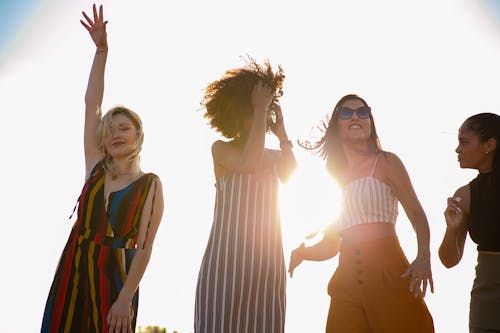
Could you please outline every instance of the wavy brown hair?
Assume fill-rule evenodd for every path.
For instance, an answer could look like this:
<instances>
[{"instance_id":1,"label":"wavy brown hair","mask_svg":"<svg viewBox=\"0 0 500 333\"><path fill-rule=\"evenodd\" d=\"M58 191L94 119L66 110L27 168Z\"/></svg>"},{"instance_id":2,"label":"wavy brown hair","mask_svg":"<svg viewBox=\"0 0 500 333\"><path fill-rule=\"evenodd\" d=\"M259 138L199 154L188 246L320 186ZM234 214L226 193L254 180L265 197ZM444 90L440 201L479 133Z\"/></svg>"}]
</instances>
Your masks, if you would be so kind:
<instances>
[{"instance_id":1,"label":"wavy brown hair","mask_svg":"<svg viewBox=\"0 0 500 333\"><path fill-rule=\"evenodd\" d=\"M337 103L331 116L326 121L322 121L317 127L323 135L319 140L315 141L309 140L303 141L299 141L299 145L308 150L313 151L327 162L327 168L330 174L335 178L344 172L347 166L347 162L342 145L342 141L339 135L338 123L339 115L339 109L347 100L358 100L366 106L369 106L365 100L359 96L354 94L349 94L342 97ZM369 141L369 147L372 152L381 152L382 150L375 126L374 120L372 114L370 114L371 126Z\"/></svg>"},{"instance_id":2,"label":"wavy brown hair","mask_svg":"<svg viewBox=\"0 0 500 333\"><path fill-rule=\"evenodd\" d=\"M279 98L283 95L282 87L285 76L280 65L275 73L267 59L262 66L253 59L249 56L244 67L233 69L226 71L220 79L209 84L205 90L203 100L201 104L205 110L204 118L208 119L210 126L220 133L225 137L229 139L235 139L240 136L242 128L242 120L247 117L252 115L253 111L251 103L251 96L254 86L260 81L269 86L273 91L273 97L271 105L277 102Z\"/></svg>"}]
</instances>

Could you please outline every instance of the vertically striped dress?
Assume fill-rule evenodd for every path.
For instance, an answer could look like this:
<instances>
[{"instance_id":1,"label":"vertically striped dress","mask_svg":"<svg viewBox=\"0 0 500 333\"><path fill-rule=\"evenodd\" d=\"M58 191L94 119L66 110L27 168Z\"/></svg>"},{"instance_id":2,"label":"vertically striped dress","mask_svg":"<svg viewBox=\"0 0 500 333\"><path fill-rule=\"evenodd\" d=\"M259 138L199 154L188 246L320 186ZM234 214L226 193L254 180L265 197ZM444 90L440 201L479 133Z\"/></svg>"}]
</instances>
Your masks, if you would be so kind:
<instances>
[{"instance_id":1,"label":"vertically striped dress","mask_svg":"<svg viewBox=\"0 0 500 333\"><path fill-rule=\"evenodd\" d=\"M108 332L106 320L109 309L116 299L122 287L134 256L139 225L144 205L155 175L151 173L145 174L135 181L118 191L110 193L108 206L106 211L104 196L104 178L105 173L102 161L96 165L84 186L79 199L78 215L60 259L48 297L44 313L41 332L69 332L73 333L86 332ZM134 312L132 327L135 331L138 302L138 291L133 298L132 304Z\"/></svg>"},{"instance_id":2,"label":"vertically striped dress","mask_svg":"<svg viewBox=\"0 0 500 333\"><path fill-rule=\"evenodd\" d=\"M284 331L286 274L283 254L278 202L278 190L279 184L275 169L259 174L230 173L217 180L216 187L216 198L213 224L207 247L202 262L197 283L194 321L195 333L245 333L249 332L264 333L279 333Z\"/></svg>"}]
</instances>

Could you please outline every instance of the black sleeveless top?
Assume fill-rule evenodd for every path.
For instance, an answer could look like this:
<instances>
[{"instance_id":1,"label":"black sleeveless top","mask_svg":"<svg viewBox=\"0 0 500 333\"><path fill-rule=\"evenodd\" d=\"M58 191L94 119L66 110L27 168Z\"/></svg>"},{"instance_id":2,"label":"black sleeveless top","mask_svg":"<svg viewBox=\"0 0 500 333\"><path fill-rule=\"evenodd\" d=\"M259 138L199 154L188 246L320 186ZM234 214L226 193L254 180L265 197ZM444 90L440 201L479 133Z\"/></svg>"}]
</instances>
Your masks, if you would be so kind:
<instances>
[{"instance_id":1,"label":"black sleeveless top","mask_svg":"<svg viewBox=\"0 0 500 333\"><path fill-rule=\"evenodd\" d=\"M477 249L481 251L500 251L500 180L491 173L479 174L476 178L469 183L471 196L470 201L470 213L468 221L468 229L471 239L478 245Z\"/></svg>"}]
</instances>

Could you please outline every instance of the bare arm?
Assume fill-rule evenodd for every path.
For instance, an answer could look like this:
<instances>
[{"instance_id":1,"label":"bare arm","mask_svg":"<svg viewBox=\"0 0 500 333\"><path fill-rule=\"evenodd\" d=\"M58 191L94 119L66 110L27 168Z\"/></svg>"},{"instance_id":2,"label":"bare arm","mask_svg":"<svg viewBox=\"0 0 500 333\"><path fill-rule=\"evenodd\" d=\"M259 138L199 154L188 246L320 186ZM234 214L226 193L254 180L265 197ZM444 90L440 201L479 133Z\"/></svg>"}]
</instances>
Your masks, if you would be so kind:
<instances>
[{"instance_id":1,"label":"bare arm","mask_svg":"<svg viewBox=\"0 0 500 333\"><path fill-rule=\"evenodd\" d=\"M284 120L281 108L279 104L275 104L274 108L276 115L276 123L273 125L272 130L279 140L280 144L281 152L277 167L278 175L282 182L287 182L292 174L296 170L297 164L294 154L292 150L292 144L288 137L284 124Z\"/></svg>"},{"instance_id":2,"label":"bare arm","mask_svg":"<svg viewBox=\"0 0 500 333\"><path fill-rule=\"evenodd\" d=\"M97 128L101 119L101 106L103 98L104 88L104 78L105 68L108 51L106 28L107 21L105 22L103 16L103 8L101 4L98 13L95 4L93 7L93 20L88 17L84 12L82 12L86 22L82 20L80 22L87 30L96 46L96 51L90 73L85 96L85 116L84 143L86 170L86 176L88 177L92 168L102 157L99 149L99 145L97 135Z\"/></svg>"},{"instance_id":3,"label":"bare arm","mask_svg":"<svg viewBox=\"0 0 500 333\"><path fill-rule=\"evenodd\" d=\"M401 204L416 233L418 245L418 253L416 258L402 277L411 276L410 291L413 291L416 295L420 292L422 283L422 292L424 296L429 282L431 291L434 292L433 282L430 259L430 234L429 227L426 215L420 203L411 183L409 176L402 162L395 154L387 153L387 159L382 163L386 163L387 167L386 175L393 190Z\"/></svg>"},{"instance_id":4,"label":"bare arm","mask_svg":"<svg viewBox=\"0 0 500 333\"><path fill-rule=\"evenodd\" d=\"M223 170L222 173L227 170L249 172L258 170L262 165L264 149L266 126L266 113L271 101L272 95L272 90L261 82L258 82L252 91L251 101L253 109L253 113L250 130L244 146L241 150L221 141L215 142L212 147L212 153L215 164Z\"/></svg>"},{"instance_id":5,"label":"bare arm","mask_svg":"<svg viewBox=\"0 0 500 333\"><path fill-rule=\"evenodd\" d=\"M301 264L303 260L314 261L322 261L327 260L337 255L339 251L340 240L332 223L325 231L322 240L310 247L305 247L305 243L301 243L291 254L288 272L290 273L290 277L293 277L293 273L296 267Z\"/></svg>"},{"instance_id":6,"label":"bare arm","mask_svg":"<svg viewBox=\"0 0 500 333\"><path fill-rule=\"evenodd\" d=\"M450 268L458 264L463 256L464 247L467 233L467 225L470 201L470 195L469 186L467 185L458 189L452 198L447 198L447 207L444 213L447 226L444 237L439 248L439 256L441 261L445 267Z\"/></svg>"},{"instance_id":7,"label":"bare arm","mask_svg":"<svg viewBox=\"0 0 500 333\"><path fill-rule=\"evenodd\" d=\"M125 281L123 286L117 299L113 304L108 313L107 322L111 332L123 332L119 329L125 324L130 325L131 314L130 312L132 299L139 285L148 264L151 255L153 243L163 214L164 207L162 186L160 180L156 178L153 182L143 209L139 229L137 249ZM150 214L152 205L153 204L152 214Z\"/></svg>"}]
</instances>

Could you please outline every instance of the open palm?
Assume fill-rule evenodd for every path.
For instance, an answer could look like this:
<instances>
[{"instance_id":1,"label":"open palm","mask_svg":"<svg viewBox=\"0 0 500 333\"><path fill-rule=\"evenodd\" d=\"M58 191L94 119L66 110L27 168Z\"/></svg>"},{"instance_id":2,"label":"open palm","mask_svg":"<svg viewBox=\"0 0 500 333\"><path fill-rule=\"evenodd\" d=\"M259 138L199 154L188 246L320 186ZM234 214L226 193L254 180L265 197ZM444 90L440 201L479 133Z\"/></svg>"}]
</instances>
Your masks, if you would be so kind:
<instances>
[{"instance_id":1,"label":"open palm","mask_svg":"<svg viewBox=\"0 0 500 333\"><path fill-rule=\"evenodd\" d=\"M86 21L80 20L81 24L86 28L95 44L98 48L103 47L107 47L107 42L106 27L107 21L104 21L103 16L103 7L99 5L99 11L98 13L95 3L93 6L93 21L84 11L82 13Z\"/></svg>"}]
</instances>

